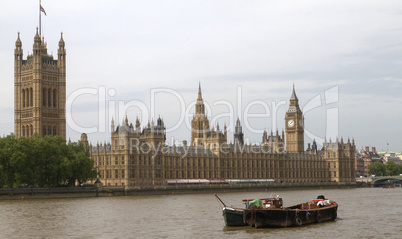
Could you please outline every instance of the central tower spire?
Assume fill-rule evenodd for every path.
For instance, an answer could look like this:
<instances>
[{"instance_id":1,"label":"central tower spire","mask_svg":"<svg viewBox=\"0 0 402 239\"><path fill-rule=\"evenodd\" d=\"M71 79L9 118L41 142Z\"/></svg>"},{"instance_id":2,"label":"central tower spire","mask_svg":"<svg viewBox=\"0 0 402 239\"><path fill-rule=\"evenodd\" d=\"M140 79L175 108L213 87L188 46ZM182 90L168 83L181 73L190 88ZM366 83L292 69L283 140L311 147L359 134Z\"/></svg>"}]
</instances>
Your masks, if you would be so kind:
<instances>
[{"instance_id":1,"label":"central tower spire","mask_svg":"<svg viewBox=\"0 0 402 239\"><path fill-rule=\"evenodd\" d=\"M201 88L200 82L199 81L199 86L197 102L195 107L196 107L195 111L196 115L205 115L205 108L202 97Z\"/></svg>"},{"instance_id":2,"label":"central tower spire","mask_svg":"<svg viewBox=\"0 0 402 239\"><path fill-rule=\"evenodd\" d=\"M198 94L197 103L200 102L202 102L203 101L202 97L201 88L200 81L199 83L199 87Z\"/></svg>"},{"instance_id":3,"label":"central tower spire","mask_svg":"<svg viewBox=\"0 0 402 239\"><path fill-rule=\"evenodd\" d=\"M202 145L204 141L204 137L208 136L209 130L209 122L205 113L205 106L202 97L201 89L201 85L199 81L198 97L197 100L195 107L195 112L191 125L192 130L191 133L191 145L193 146L198 145Z\"/></svg>"}]
</instances>

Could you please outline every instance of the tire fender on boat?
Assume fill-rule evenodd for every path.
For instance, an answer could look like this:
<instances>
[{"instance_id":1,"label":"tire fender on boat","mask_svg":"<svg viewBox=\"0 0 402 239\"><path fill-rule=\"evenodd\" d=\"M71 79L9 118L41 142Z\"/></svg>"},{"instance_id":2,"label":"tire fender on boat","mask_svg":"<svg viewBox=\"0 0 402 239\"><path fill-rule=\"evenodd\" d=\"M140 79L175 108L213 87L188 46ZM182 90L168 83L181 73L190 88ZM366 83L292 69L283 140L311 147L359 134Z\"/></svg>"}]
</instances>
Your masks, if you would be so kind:
<instances>
[{"instance_id":1,"label":"tire fender on boat","mask_svg":"<svg viewBox=\"0 0 402 239\"><path fill-rule=\"evenodd\" d=\"M306 213L305 217L307 221L310 219L310 214L311 216L310 212L306 212Z\"/></svg>"},{"instance_id":2,"label":"tire fender on boat","mask_svg":"<svg viewBox=\"0 0 402 239\"><path fill-rule=\"evenodd\" d=\"M322 217L318 211L316 217L317 222L321 222L322 221Z\"/></svg>"},{"instance_id":3,"label":"tire fender on boat","mask_svg":"<svg viewBox=\"0 0 402 239\"><path fill-rule=\"evenodd\" d=\"M302 221L300 217L298 216L297 215L294 219L294 224L297 226L301 226L302 225Z\"/></svg>"}]
</instances>

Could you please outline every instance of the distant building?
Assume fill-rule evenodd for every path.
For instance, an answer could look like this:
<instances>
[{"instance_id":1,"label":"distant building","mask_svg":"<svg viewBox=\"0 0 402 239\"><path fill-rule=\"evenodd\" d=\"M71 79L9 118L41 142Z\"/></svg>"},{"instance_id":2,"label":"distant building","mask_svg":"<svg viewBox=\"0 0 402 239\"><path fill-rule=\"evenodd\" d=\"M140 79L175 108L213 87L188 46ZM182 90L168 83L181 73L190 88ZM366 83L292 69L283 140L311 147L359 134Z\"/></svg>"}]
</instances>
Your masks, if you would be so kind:
<instances>
[{"instance_id":1,"label":"distant building","mask_svg":"<svg viewBox=\"0 0 402 239\"><path fill-rule=\"evenodd\" d=\"M355 147L354 140L345 142L341 140L325 142L321 150L318 150L314 140L312 148L304 151L304 118L299 106L294 87L285 119L286 125L285 133L279 134L277 129L275 135L271 132L269 136L265 131L260 145L250 145L244 144L240 120L237 120L234 134L235 144L228 144L226 125L222 132L218 126L211 128L206 114L200 85L195 111L191 124L191 144L183 142L183 146L169 146L165 144L166 134L163 121L158 119L156 125L152 122L142 129L137 118L135 127L126 119L116 127L112 119L111 143L98 144L94 146L90 145L90 151L100 175L98 179L105 185L114 186L148 186L165 185L167 179L206 179L213 180L236 179L274 179L278 182L328 182L355 183ZM84 134L81 140L88 141Z\"/></svg>"},{"instance_id":2,"label":"distant building","mask_svg":"<svg viewBox=\"0 0 402 239\"><path fill-rule=\"evenodd\" d=\"M378 161L383 163L382 158L377 152L375 147L372 147L371 152L369 146L366 146L366 147L356 154L355 158L356 172L357 176L369 176L370 174L369 165L373 162Z\"/></svg>"},{"instance_id":3,"label":"distant building","mask_svg":"<svg viewBox=\"0 0 402 239\"><path fill-rule=\"evenodd\" d=\"M14 116L15 124L14 129L15 137L19 138L20 136L30 137L36 133L41 136L49 135L53 136L57 135L66 138L66 112L65 108L66 102L66 56L65 43L61 34L57 56L57 60L54 60L52 55L47 54L47 47L43 37L38 34L38 29L37 27L33 47L32 54L28 55L26 60L23 59L23 51L19 33L15 44L14 75L15 76L14 83Z\"/></svg>"},{"instance_id":4,"label":"distant building","mask_svg":"<svg viewBox=\"0 0 402 239\"><path fill-rule=\"evenodd\" d=\"M365 159L362 154L360 154L357 150L355 153L355 167L356 177L365 176L369 175L368 174L368 167Z\"/></svg>"},{"instance_id":5,"label":"distant building","mask_svg":"<svg viewBox=\"0 0 402 239\"><path fill-rule=\"evenodd\" d=\"M381 155L384 162L385 163L387 163L391 161L395 162L397 164L402 164L402 161L400 157L398 157L398 154L393 152L382 152L378 154Z\"/></svg>"}]
</instances>

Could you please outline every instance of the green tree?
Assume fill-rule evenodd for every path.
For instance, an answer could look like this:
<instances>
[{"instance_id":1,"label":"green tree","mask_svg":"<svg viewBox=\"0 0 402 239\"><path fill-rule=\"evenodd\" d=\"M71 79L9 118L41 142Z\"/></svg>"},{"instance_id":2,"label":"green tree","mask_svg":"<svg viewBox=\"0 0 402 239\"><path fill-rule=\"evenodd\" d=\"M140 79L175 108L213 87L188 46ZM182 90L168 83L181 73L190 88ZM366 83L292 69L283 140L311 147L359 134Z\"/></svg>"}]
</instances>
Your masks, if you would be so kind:
<instances>
[{"instance_id":1,"label":"green tree","mask_svg":"<svg viewBox=\"0 0 402 239\"><path fill-rule=\"evenodd\" d=\"M399 170L400 170L398 166L395 162L391 161L389 161L386 165L386 175L390 176L394 176L399 174Z\"/></svg>"},{"instance_id":2,"label":"green tree","mask_svg":"<svg viewBox=\"0 0 402 239\"><path fill-rule=\"evenodd\" d=\"M17 187L23 184L33 185L32 181L32 174L33 166L34 162L32 162L30 157L32 148L30 145L30 140L24 137L13 142L12 147L12 152L10 156L9 161L11 166L14 170L15 174L15 179L14 186Z\"/></svg>"},{"instance_id":3,"label":"green tree","mask_svg":"<svg viewBox=\"0 0 402 239\"><path fill-rule=\"evenodd\" d=\"M29 138L23 137L15 139L14 134L0 139L0 187L17 187L21 185L30 185L42 187L52 187L64 185L69 185L74 186L76 180L80 183L97 178L97 173L94 167L94 162L89 156L88 150L81 144L75 143L67 145L64 139L58 136L52 137L48 136L42 137L35 135Z\"/></svg>"},{"instance_id":4,"label":"green tree","mask_svg":"<svg viewBox=\"0 0 402 239\"><path fill-rule=\"evenodd\" d=\"M70 157L67 158L69 162L66 162L67 168L69 169L70 175L68 182L69 185L72 186L74 185L76 181L81 184L89 180L95 179L98 175L96 170L94 167L94 160L89 157L89 151L80 143L73 143L69 145L70 151Z\"/></svg>"},{"instance_id":5,"label":"green tree","mask_svg":"<svg viewBox=\"0 0 402 239\"><path fill-rule=\"evenodd\" d=\"M2 168L1 181L2 179L2 187L14 187L15 179L15 169L12 164L11 161L11 156L13 153L13 147L16 141L14 135L10 135L8 136L0 139L0 164Z\"/></svg>"},{"instance_id":6,"label":"green tree","mask_svg":"<svg viewBox=\"0 0 402 239\"><path fill-rule=\"evenodd\" d=\"M383 163L379 161L376 161L372 163L369 166L369 171L373 174L379 176L384 176L386 173L386 167Z\"/></svg>"}]
</instances>

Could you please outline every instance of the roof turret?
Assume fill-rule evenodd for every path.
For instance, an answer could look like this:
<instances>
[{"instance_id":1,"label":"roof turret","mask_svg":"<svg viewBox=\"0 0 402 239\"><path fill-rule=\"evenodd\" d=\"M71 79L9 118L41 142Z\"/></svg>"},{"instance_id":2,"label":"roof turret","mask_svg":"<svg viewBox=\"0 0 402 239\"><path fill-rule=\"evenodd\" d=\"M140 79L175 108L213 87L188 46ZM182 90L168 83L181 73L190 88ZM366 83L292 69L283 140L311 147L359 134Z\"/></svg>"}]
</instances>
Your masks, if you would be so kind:
<instances>
[{"instance_id":1,"label":"roof turret","mask_svg":"<svg viewBox=\"0 0 402 239\"><path fill-rule=\"evenodd\" d=\"M18 30L18 37L15 44L17 48L18 47L21 47L22 45L22 43L20 39L20 33Z\"/></svg>"},{"instance_id":2,"label":"roof turret","mask_svg":"<svg viewBox=\"0 0 402 239\"><path fill-rule=\"evenodd\" d=\"M63 32L61 32L61 37L59 41L59 47L61 48L65 46L65 43L63 37Z\"/></svg>"}]
</instances>

